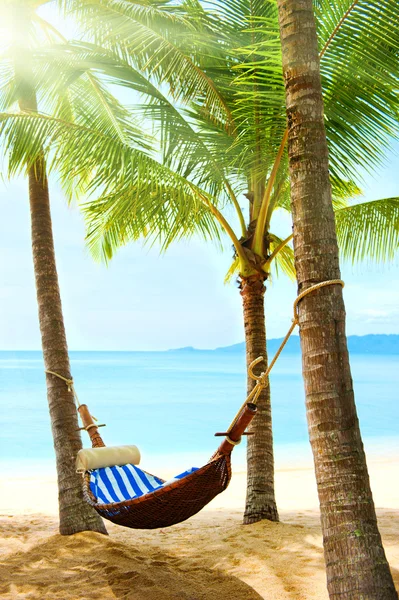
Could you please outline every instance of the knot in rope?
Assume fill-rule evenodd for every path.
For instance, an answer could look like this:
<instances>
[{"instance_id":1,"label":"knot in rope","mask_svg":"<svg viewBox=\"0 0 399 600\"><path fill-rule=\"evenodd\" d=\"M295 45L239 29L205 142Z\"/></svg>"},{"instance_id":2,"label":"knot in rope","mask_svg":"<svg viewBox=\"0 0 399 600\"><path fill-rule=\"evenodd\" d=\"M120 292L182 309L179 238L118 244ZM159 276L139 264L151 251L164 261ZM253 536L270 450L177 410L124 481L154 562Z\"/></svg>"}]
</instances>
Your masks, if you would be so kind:
<instances>
[{"instance_id":1,"label":"knot in rope","mask_svg":"<svg viewBox=\"0 0 399 600\"><path fill-rule=\"evenodd\" d=\"M267 387L268 383L268 378L269 370L268 368L266 372L261 371L260 375L257 375L253 372L253 368L259 363L264 360L263 357L264 356L260 356L253 361L252 361L248 367L248 373L251 378L257 382L257 384L256 385L262 388Z\"/></svg>"},{"instance_id":2,"label":"knot in rope","mask_svg":"<svg viewBox=\"0 0 399 600\"><path fill-rule=\"evenodd\" d=\"M45 370L45 373L48 374L52 375L58 378L66 383L68 392L73 394L74 399L79 407L81 405L75 389L74 386L74 382L72 378L67 378L55 372L49 370Z\"/></svg>"},{"instance_id":3,"label":"knot in rope","mask_svg":"<svg viewBox=\"0 0 399 600\"><path fill-rule=\"evenodd\" d=\"M334 279L316 284L306 289L298 295L294 302L293 307L294 316L290 327L287 333L279 347L276 353L266 370L259 375L257 375L253 372L253 368L265 359L260 356L251 362L248 366L248 374L256 383L243 404L229 427L228 432L233 428L245 406L250 402L256 404L261 393L269 384L268 377L271 371L295 328L299 323L299 319L298 306L300 301L309 294L323 287L331 285L340 285L344 287L344 281L340 279ZM230 439L227 435L226 439L231 443Z\"/></svg>"}]
</instances>

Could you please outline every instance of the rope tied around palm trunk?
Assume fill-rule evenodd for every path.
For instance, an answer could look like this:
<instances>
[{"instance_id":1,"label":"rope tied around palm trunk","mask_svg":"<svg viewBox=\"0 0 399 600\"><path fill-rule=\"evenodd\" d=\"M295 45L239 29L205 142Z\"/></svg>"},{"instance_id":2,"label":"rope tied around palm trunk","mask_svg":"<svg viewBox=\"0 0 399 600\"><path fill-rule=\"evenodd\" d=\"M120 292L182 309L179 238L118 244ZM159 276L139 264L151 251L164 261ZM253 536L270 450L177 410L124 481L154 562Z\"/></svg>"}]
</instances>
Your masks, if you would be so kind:
<instances>
[{"instance_id":1,"label":"rope tied around palm trunk","mask_svg":"<svg viewBox=\"0 0 399 600\"><path fill-rule=\"evenodd\" d=\"M271 362L265 372L262 372L259 376L254 374L253 369L257 364L263 360L262 356L257 358L248 365L248 375L257 382L249 394L227 430L229 434L236 423L242 411L249 402L256 405L258 399L261 393L269 384L268 377L276 362L295 328L299 323L299 319L298 306L300 301L309 294L316 291L321 288L331 285L341 285L343 289L345 285L344 281L340 279L333 279L335 280L324 281L309 287L298 295L294 302L293 307L294 316L290 327ZM229 443L232 442L227 434L226 438Z\"/></svg>"},{"instance_id":2,"label":"rope tied around palm trunk","mask_svg":"<svg viewBox=\"0 0 399 600\"><path fill-rule=\"evenodd\" d=\"M58 378L66 383L68 391L69 392L73 394L73 395L74 400L79 408L81 405L78 396L74 387L74 382L72 378L67 378L53 371L47 370L46 369L44 373L52 375Z\"/></svg>"},{"instance_id":3,"label":"rope tied around palm trunk","mask_svg":"<svg viewBox=\"0 0 399 600\"><path fill-rule=\"evenodd\" d=\"M52 375L58 378L66 383L68 392L72 393L75 402L78 408L81 406L78 396L74 387L74 382L72 378L67 378L63 376L56 372L48 370L45 370L45 373ZM91 428L96 427L102 425L97 425L93 423L84 428L87 432ZM97 422L99 420L91 414L92 419Z\"/></svg>"},{"instance_id":4,"label":"rope tied around palm trunk","mask_svg":"<svg viewBox=\"0 0 399 600\"><path fill-rule=\"evenodd\" d=\"M335 280L324 281L309 287L298 295L294 302L293 308L294 316L292 323L288 331L276 353L265 372L262 372L258 377L253 371L254 367L263 360L262 356L252 361L248 367L248 373L251 378L256 381L255 385L234 418L227 431L226 439L230 444L235 445L239 444L241 440L235 441L230 439L229 434L236 423L242 411L249 402L256 405L258 399L262 391L269 385L268 378L271 371L295 328L299 323L298 304L305 296L326 286L333 285L340 285L344 287L344 281L340 279L333 279ZM79 408L81 405L74 386L73 378L67 378L54 371L46 370L45 373L56 377L65 382L69 392L73 394L73 398ZM95 426L93 423L89 428ZM94 420L98 420L92 416Z\"/></svg>"}]
</instances>

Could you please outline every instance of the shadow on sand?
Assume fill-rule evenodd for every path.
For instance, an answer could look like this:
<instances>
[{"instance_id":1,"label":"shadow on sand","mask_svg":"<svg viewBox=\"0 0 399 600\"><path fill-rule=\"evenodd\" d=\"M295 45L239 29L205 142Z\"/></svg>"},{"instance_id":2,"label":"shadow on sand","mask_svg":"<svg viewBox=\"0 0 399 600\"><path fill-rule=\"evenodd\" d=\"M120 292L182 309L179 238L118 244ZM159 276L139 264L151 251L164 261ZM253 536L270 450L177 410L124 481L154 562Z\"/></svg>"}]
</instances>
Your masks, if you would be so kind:
<instances>
[{"instance_id":1,"label":"shadow on sand","mask_svg":"<svg viewBox=\"0 0 399 600\"><path fill-rule=\"evenodd\" d=\"M55 535L25 551L11 554L0 563L0 597L5 599L26 598L30 600L49 599L75 600L79 599L90 600L126 599L130 600L211 600L229 598L244 600L261 600L261 596L249 586L233 576L226 575L210 569L193 567L189 562L158 551L155 556L150 552L146 552L132 544L126 545L96 533L81 533L71 537Z\"/></svg>"}]
</instances>

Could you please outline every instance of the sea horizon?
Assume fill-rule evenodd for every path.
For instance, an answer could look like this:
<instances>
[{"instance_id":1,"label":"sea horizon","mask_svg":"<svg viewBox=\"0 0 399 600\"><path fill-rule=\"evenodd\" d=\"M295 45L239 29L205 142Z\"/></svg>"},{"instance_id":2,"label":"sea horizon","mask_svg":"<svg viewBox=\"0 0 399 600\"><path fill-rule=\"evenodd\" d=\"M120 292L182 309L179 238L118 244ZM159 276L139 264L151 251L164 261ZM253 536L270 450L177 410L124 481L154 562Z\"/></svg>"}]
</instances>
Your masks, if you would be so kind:
<instances>
[{"instance_id":1,"label":"sea horizon","mask_svg":"<svg viewBox=\"0 0 399 600\"><path fill-rule=\"evenodd\" d=\"M220 350L196 351L179 349L175 351L70 351L71 367L80 402L87 403L92 413L107 427L99 429L107 445L136 444L141 450L143 466L151 471L178 472L190 466L200 466L212 455L220 441L213 433L226 429L244 400L246 392L245 352ZM17 473L22 466L36 473L54 473L54 453L46 397L44 369L41 351L0 351L0 425L2 429L0 444L0 470ZM399 408L396 394L399 384L399 373L396 356L389 354L350 353L355 393L363 439L367 454L383 460L399 456L399 438L396 425L399 421ZM273 427L277 468L307 467L312 461L307 429L300 353L285 352L280 357L271 376ZM233 452L233 469L245 470L245 441ZM90 445L84 431L82 437L84 446Z\"/></svg>"},{"instance_id":2,"label":"sea horizon","mask_svg":"<svg viewBox=\"0 0 399 600\"><path fill-rule=\"evenodd\" d=\"M370 353L372 350L374 353L399 354L399 334L373 333L372 334L356 335L347 335L348 344L350 352L355 353ZM181 352L238 352L245 351L245 341L236 343L225 346L217 346L214 348L199 348L190 345L186 346L158 349L76 349L70 348L68 353L77 353L81 352L92 353L158 353ZM287 344L284 349L285 353L296 352L300 352L300 340L299 335L293 334L289 339ZM0 353L22 353L26 352L37 353L42 353L41 349L20 349L0 349ZM284 337L267 338L268 352L272 349L283 341Z\"/></svg>"}]
</instances>

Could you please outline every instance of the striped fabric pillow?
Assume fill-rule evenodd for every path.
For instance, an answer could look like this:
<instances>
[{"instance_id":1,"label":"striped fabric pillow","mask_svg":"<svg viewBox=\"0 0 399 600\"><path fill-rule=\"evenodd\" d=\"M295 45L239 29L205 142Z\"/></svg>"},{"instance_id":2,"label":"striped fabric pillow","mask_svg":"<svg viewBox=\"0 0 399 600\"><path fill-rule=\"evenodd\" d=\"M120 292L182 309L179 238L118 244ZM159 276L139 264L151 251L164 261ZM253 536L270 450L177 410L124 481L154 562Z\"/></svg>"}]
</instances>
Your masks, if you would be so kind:
<instances>
[{"instance_id":1,"label":"striped fabric pillow","mask_svg":"<svg viewBox=\"0 0 399 600\"><path fill-rule=\"evenodd\" d=\"M197 468L193 467L164 483L157 477L149 474L134 465L128 464L128 465L109 467L97 469L92 471L90 477L90 487L99 504L105 504L137 498L153 491L184 477L197 470Z\"/></svg>"}]
</instances>

